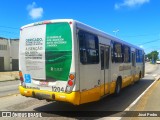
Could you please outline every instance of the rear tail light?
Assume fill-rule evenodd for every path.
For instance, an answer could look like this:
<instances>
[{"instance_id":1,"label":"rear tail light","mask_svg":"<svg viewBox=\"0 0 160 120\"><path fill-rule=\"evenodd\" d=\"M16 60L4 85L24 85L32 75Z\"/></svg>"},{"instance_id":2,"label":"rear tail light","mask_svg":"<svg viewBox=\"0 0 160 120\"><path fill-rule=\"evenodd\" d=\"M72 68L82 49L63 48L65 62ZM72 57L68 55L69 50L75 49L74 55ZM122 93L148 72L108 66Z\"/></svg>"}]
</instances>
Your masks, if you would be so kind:
<instances>
[{"instance_id":1,"label":"rear tail light","mask_svg":"<svg viewBox=\"0 0 160 120\"><path fill-rule=\"evenodd\" d=\"M69 22L69 24L72 24L72 22Z\"/></svg>"},{"instance_id":2,"label":"rear tail light","mask_svg":"<svg viewBox=\"0 0 160 120\"><path fill-rule=\"evenodd\" d=\"M20 77L20 81L23 82L24 81L23 77Z\"/></svg>"},{"instance_id":3,"label":"rear tail light","mask_svg":"<svg viewBox=\"0 0 160 120\"><path fill-rule=\"evenodd\" d=\"M69 80L68 83L69 86L72 86L73 85L73 81L71 80Z\"/></svg>"},{"instance_id":4,"label":"rear tail light","mask_svg":"<svg viewBox=\"0 0 160 120\"><path fill-rule=\"evenodd\" d=\"M19 71L19 76L22 77L23 75L21 71Z\"/></svg>"},{"instance_id":5,"label":"rear tail light","mask_svg":"<svg viewBox=\"0 0 160 120\"><path fill-rule=\"evenodd\" d=\"M24 81L22 72L20 70L19 73L20 81L23 82Z\"/></svg>"},{"instance_id":6,"label":"rear tail light","mask_svg":"<svg viewBox=\"0 0 160 120\"><path fill-rule=\"evenodd\" d=\"M70 93L72 90L74 86L75 82L75 74L70 74L68 79L69 79L67 84L65 92Z\"/></svg>"},{"instance_id":7,"label":"rear tail light","mask_svg":"<svg viewBox=\"0 0 160 120\"><path fill-rule=\"evenodd\" d=\"M70 74L69 78L72 80L76 77L72 74Z\"/></svg>"}]
</instances>

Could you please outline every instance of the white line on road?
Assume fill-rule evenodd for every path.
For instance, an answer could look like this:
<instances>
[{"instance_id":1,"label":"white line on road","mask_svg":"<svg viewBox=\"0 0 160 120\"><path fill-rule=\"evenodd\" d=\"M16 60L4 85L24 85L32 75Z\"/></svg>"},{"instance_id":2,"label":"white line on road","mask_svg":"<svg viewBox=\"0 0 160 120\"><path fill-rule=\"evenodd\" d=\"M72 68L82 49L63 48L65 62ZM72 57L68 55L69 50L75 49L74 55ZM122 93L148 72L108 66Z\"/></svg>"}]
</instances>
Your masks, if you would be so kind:
<instances>
[{"instance_id":1,"label":"white line on road","mask_svg":"<svg viewBox=\"0 0 160 120\"><path fill-rule=\"evenodd\" d=\"M156 74L151 75L154 77L155 77L158 75Z\"/></svg>"}]
</instances>

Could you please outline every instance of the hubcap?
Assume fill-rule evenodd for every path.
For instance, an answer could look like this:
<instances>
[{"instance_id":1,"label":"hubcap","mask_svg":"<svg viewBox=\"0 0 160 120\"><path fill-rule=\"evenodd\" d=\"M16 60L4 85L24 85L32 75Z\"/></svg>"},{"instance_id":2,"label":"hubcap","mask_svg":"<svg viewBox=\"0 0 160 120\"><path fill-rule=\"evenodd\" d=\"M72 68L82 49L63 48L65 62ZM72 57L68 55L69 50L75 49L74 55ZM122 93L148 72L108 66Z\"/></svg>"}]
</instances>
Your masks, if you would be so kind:
<instances>
[{"instance_id":1,"label":"hubcap","mask_svg":"<svg viewBox=\"0 0 160 120\"><path fill-rule=\"evenodd\" d=\"M120 89L120 84L118 84L117 89L117 93L119 93Z\"/></svg>"}]
</instances>

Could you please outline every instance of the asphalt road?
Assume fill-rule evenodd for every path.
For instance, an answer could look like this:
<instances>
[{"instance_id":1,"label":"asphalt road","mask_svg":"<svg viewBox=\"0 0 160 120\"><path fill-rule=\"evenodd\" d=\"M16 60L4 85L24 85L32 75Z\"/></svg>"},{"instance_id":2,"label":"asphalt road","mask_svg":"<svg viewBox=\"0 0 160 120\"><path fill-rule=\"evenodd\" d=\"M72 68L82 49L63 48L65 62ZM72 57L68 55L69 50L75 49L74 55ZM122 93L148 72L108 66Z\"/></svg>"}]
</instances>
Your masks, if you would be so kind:
<instances>
[{"instance_id":1,"label":"asphalt road","mask_svg":"<svg viewBox=\"0 0 160 120\"><path fill-rule=\"evenodd\" d=\"M38 100L33 98L27 98L20 95L15 95L3 97L0 97L0 110L3 111L5 110L10 111L36 111L44 113L50 116L56 116L56 117L53 118L57 119L57 116L59 116L62 118L60 119L69 119L67 118L74 119L79 119L80 117L71 116L66 114L67 112L71 114L72 114L73 111L79 111L79 112L76 113L81 113L80 111L83 111L82 114L85 113L84 114L89 116L89 112L91 114L101 114L102 112L104 113L103 116L108 115L109 112L103 112L104 111L115 111L112 113L110 113L110 116L115 116L121 112L119 111L124 111L135 99L145 91L147 87L151 85L155 79L155 78L160 72L160 65L159 65L157 70L153 71L148 74L142 79L139 82L127 87L122 90L121 95L116 97L112 95L110 95L97 102L87 103L89 104L83 104L79 106L75 106L68 103L58 102L47 102L43 100L41 101ZM97 115L97 117L91 119L103 119L103 117ZM0 87L6 86L3 83L3 86L0 82ZM58 111L66 111L66 113L64 112L55 112ZM47 120L52 118L44 118L47 119ZM95 110L96 112L96 113L94 112ZM54 112L49 112L52 111Z\"/></svg>"},{"instance_id":2,"label":"asphalt road","mask_svg":"<svg viewBox=\"0 0 160 120\"><path fill-rule=\"evenodd\" d=\"M14 80L16 81L12 81L0 82L0 97L8 96L9 95L17 94L20 92L18 90L19 80Z\"/></svg>"}]
</instances>

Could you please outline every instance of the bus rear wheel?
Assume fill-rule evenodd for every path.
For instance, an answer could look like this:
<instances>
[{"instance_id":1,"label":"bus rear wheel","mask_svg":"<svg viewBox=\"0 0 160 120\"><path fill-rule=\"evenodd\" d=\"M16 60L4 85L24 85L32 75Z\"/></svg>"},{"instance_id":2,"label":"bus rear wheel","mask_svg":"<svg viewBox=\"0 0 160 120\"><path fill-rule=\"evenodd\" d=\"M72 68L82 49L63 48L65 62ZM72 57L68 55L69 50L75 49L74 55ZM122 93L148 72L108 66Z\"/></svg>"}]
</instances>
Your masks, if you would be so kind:
<instances>
[{"instance_id":1,"label":"bus rear wheel","mask_svg":"<svg viewBox=\"0 0 160 120\"><path fill-rule=\"evenodd\" d=\"M141 70L138 77L138 81L137 79L136 83L140 83L139 82L141 78Z\"/></svg>"},{"instance_id":2,"label":"bus rear wheel","mask_svg":"<svg viewBox=\"0 0 160 120\"><path fill-rule=\"evenodd\" d=\"M139 80L142 78L141 71L139 74Z\"/></svg>"},{"instance_id":3,"label":"bus rear wheel","mask_svg":"<svg viewBox=\"0 0 160 120\"><path fill-rule=\"evenodd\" d=\"M121 87L121 80L122 79L118 78L116 84L115 92L115 96L116 96L120 95Z\"/></svg>"}]
</instances>

